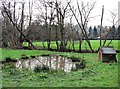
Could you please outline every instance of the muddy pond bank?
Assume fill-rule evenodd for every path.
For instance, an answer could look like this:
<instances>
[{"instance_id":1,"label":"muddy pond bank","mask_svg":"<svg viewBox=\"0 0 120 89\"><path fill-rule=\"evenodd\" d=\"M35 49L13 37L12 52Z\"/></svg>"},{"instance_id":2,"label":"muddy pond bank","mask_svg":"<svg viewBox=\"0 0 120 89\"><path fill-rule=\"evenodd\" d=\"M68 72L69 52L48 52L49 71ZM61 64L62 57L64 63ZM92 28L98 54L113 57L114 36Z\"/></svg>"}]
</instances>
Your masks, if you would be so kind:
<instances>
[{"instance_id":1,"label":"muddy pond bank","mask_svg":"<svg viewBox=\"0 0 120 89\"><path fill-rule=\"evenodd\" d=\"M85 67L85 60L79 59L72 57L66 57L55 55L44 55L40 56L38 56L24 57L20 58L22 59L16 60L8 60L5 62L2 63L8 63L12 62L16 68L16 69L20 69L20 70L24 68L25 69L31 70L37 72L39 72L43 70L53 70L58 71L56 70L61 70L65 72L69 72L74 71L80 69L84 69Z\"/></svg>"}]
</instances>

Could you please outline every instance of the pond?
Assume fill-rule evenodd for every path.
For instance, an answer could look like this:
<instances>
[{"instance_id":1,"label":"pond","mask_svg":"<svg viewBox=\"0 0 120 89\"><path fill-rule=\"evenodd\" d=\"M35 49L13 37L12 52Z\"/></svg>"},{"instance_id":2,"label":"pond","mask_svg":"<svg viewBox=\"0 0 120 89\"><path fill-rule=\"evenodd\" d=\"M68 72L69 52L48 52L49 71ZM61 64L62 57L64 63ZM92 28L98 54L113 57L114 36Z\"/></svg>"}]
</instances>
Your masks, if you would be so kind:
<instances>
[{"instance_id":1,"label":"pond","mask_svg":"<svg viewBox=\"0 0 120 89\"><path fill-rule=\"evenodd\" d=\"M85 67L85 61L83 60L76 60L75 58L71 58L65 57L54 55L51 55L47 56L40 56L32 58L18 60L16 63L16 68L20 69L24 68L35 71L36 70L42 70L44 68L50 70L63 70L65 72L69 72L73 70L82 69Z\"/></svg>"}]
</instances>

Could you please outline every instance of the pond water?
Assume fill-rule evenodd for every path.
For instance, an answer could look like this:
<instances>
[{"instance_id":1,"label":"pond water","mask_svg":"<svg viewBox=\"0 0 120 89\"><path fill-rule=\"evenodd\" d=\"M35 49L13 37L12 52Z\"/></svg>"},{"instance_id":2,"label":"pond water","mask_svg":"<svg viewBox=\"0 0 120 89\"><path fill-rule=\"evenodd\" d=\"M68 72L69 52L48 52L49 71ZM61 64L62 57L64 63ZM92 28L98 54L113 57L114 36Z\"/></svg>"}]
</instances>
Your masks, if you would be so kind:
<instances>
[{"instance_id":1,"label":"pond water","mask_svg":"<svg viewBox=\"0 0 120 89\"><path fill-rule=\"evenodd\" d=\"M79 68L80 69L85 67L85 63L84 65L83 60L75 61L72 60L72 59L65 57L53 55L49 56L40 56L33 58L26 59L22 59L16 62L16 68L20 69L25 68L30 69L28 70L33 70L33 72L36 68L40 68L41 69L46 67L47 68L50 70L63 70L65 72L69 72L73 70L75 70Z\"/></svg>"}]
</instances>

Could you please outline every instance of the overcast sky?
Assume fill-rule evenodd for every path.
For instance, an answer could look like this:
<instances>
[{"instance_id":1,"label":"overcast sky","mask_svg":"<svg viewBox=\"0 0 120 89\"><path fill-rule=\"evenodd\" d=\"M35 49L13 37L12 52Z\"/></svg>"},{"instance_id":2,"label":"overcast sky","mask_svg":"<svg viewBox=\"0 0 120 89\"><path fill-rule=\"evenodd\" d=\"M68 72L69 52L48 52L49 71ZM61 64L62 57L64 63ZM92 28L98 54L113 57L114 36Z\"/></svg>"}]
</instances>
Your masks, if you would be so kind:
<instances>
[{"instance_id":1,"label":"overcast sky","mask_svg":"<svg viewBox=\"0 0 120 89\"><path fill-rule=\"evenodd\" d=\"M95 7L91 13L91 16L90 17L98 16L95 18L90 19L89 24L88 22L88 26L96 26L100 25L101 21L100 23L101 19L102 7L104 4L104 15L103 22L103 26L112 26L112 22L110 22L112 20L111 16L110 11L114 11L118 13L118 3L120 0L78 0L79 2L83 2L81 1L86 2L91 2L91 3L95 1L96 1ZM72 4L72 5L76 4L76 0L71 0L73 1ZM76 20L74 20L74 23L77 24ZM118 20L118 16L117 15L116 22ZM65 0L63 0L63 4L65 4L64 1ZM108 21L109 19L110 21Z\"/></svg>"},{"instance_id":2,"label":"overcast sky","mask_svg":"<svg viewBox=\"0 0 120 89\"><path fill-rule=\"evenodd\" d=\"M95 26L100 25L101 16L100 16L97 15L101 15L102 11L102 7L104 4L104 15L103 22L103 26L111 26L112 24L109 20L108 22L108 18L110 20L112 20L111 17L110 11L114 11L118 12L118 3L120 0L77 0L80 1L85 1L83 2L87 1L85 2L90 1L88 2L92 1L96 1L96 3L95 7L92 12L91 14L92 18L93 16L99 16L97 17L93 19L90 19L89 24L88 22L88 26L94 26L97 25ZM117 15L116 22L118 20L118 16ZM75 2L73 1L73 3L77 3ZM15 0L18 1L20 0ZM29 0L25 0L27 1ZM32 0L34 1L36 0ZM63 1L64 3L64 0Z\"/></svg>"},{"instance_id":3,"label":"overcast sky","mask_svg":"<svg viewBox=\"0 0 120 89\"><path fill-rule=\"evenodd\" d=\"M103 25L106 26L110 26L113 24L109 21L108 20L108 19L111 20L111 16L110 11L117 11L118 13L118 3L120 0L96 0L96 6L95 7L93 11L92 15L96 14L97 15L102 13L102 7L104 4L104 14ZM89 25L95 26L93 25L99 25L100 23L100 17L97 17L97 18L93 20L92 18L91 21L90 20ZM117 15L116 22L118 20L118 16ZM95 0L94 0L94 1L95 1Z\"/></svg>"}]
</instances>

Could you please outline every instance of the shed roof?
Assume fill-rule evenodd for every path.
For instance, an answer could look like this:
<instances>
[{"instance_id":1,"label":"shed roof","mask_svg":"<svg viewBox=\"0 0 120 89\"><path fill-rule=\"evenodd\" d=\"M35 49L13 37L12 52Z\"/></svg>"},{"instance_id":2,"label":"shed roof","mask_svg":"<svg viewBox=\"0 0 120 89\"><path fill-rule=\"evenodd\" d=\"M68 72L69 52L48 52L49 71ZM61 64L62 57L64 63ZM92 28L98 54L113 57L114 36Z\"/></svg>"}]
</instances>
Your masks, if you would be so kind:
<instances>
[{"instance_id":1,"label":"shed roof","mask_svg":"<svg viewBox=\"0 0 120 89\"><path fill-rule=\"evenodd\" d=\"M103 47L101 48L102 54L116 54L116 50L113 49L115 48L109 47Z\"/></svg>"}]
</instances>

